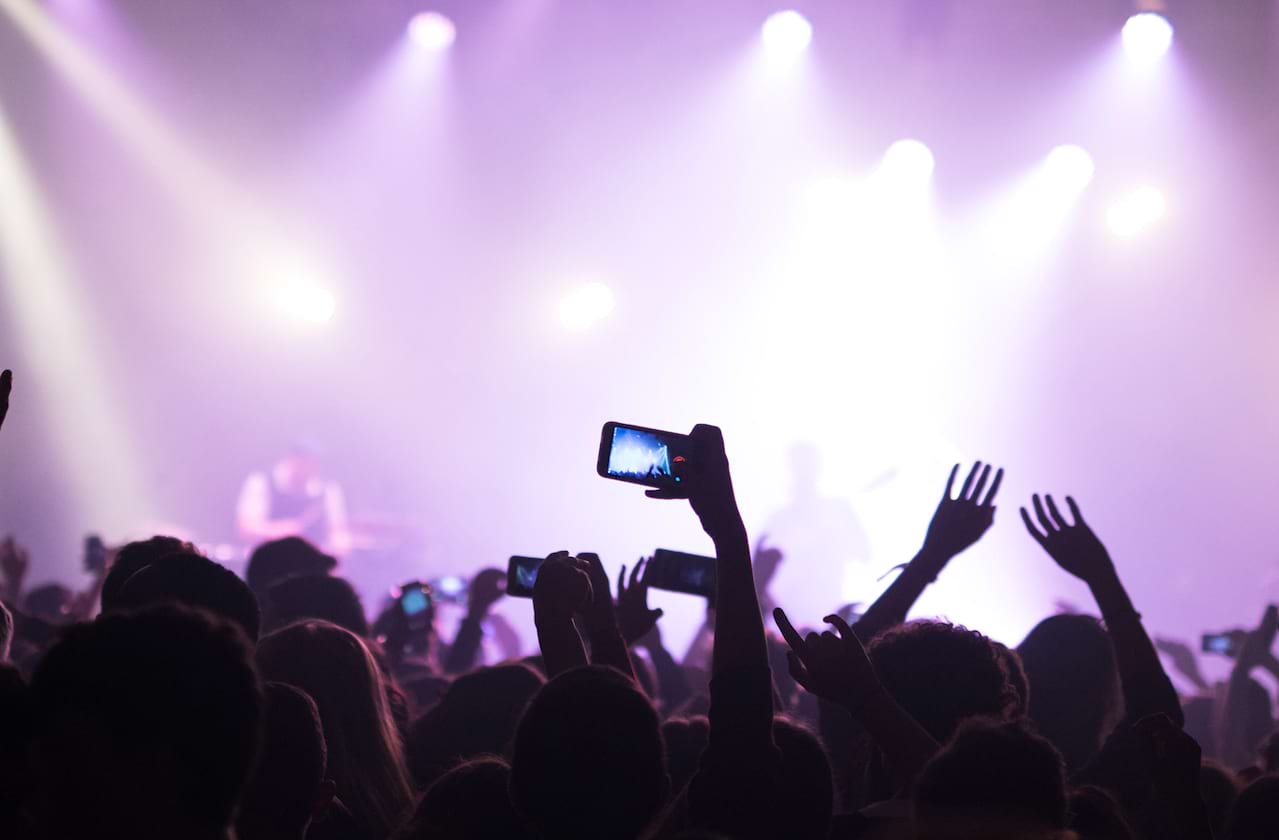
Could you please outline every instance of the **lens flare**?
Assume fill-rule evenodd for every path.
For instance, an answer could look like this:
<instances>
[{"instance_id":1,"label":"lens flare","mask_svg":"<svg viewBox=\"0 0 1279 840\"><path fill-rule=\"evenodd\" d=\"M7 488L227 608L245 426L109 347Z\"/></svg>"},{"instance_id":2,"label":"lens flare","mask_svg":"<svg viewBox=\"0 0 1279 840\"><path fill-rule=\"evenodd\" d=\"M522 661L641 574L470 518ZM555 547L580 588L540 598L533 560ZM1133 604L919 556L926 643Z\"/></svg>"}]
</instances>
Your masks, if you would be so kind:
<instances>
[{"instance_id":1,"label":"lens flare","mask_svg":"<svg viewBox=\"0 0 1279 840\"><path fill-rule=\"evenodd\" d=\"M1129 17L1122 30L1122 42L1129 57L1139 64L1148 64L1160 58L1168 52L1172 44L1174 32L1172 25L1166 18L1156 12L1144 12Z\"/></svg>"}]
</instances>

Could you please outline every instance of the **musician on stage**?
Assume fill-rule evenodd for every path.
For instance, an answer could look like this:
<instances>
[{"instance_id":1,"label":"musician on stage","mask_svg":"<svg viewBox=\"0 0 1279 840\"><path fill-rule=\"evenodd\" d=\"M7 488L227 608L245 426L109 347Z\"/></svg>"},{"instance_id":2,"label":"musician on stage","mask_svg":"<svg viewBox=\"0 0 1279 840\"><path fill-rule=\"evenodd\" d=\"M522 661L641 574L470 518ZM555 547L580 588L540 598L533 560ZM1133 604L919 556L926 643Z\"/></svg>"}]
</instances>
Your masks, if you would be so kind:
<instances>
[{"instance_id":1,"label":"musician on stage","mask_svg":"<svg viewBox=\"0 0 1279 840\"><path fill-rule=\"evenodd\" d=\"M251 473L242 487L237 505L237 524L242 537L254 544L287 536L302 536L327 553L342 555L351 547L343 494L339 483L322 476L318 457L312 448L298 445L293 447L268 470Z\"/></svg>"}]
</instances>

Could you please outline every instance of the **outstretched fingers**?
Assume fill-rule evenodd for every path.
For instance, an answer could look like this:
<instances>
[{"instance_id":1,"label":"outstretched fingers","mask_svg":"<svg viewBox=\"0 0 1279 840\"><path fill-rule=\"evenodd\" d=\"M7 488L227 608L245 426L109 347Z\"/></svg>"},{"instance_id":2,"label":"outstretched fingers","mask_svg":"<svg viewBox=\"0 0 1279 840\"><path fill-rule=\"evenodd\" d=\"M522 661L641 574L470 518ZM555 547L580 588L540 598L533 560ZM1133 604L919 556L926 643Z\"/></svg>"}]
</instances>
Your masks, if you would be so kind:
<instances>
[{"instance_id":1,"label":"outstretched fingers","mask_svg":"<svg viewBox=\"0 0 1279 840\"><path fill-rule=\"evenodd\" d=\"M1037 520L1043 531L1047 536L1051 536L1058 530L1054 525L1047 513L1042 500L1038 493L1032 496L1032 501Z\"/></svg>"},{"instance_id":2,"label":"outstretched fingers","mask_svg":"<svg viewBox=\"0 0 1279 840\"><path fill-rule=\"evenodd\" d=\"M960 465L957 462L952 468L947 481L943 497L943 502L949 501L953 501L953 495L954 485Z\"/></svg>"},{"instance_id":3,"label":"outstretched fingers","mask_svg":"<svg viewBox=\"0 0 1279 840\"><path fill-rule=\"evenodd\" d=\"M1020 507L1020 514L1024 524L1028 532L1041 546L1046 548L1047 539L1047 535L1039 530L1033 522L1029 512L1025 507Z\"/></svg>"},{"instance_id":4,"label":"outstretched fingers","mask_svg":"<svg viewBox=\"0 0 1279 840\"><path fill-rule=\"evenodd\" d=\"M959 497L960 500L967 500L974 482L983 464L979 461L974 463L960 490Z\"/></svg>"},{"instance_id":5,"label":"outstretched fingers","mask_svg":"<svg viewBox=\"0 0 1279 840\"><path fill-rule=\"evenodd\" d=\"M791 623L781 607L776 607L773 612L775 622L784 639L795 655L802 657L807 651L806 643Z\"/></svg>"},{"instance_id":6,"label":"outstretched fingers","mask_svg":"<svg viewBox=\"0 0 1279 840\"><path fill-rule=\"evenodd\" d=\"M979 498L989 479L991 471L991 466L987 463L983 468L976 484L973 488L971 494L967 497L967 501L978 502Z\"/></svg>"},{"instance_id":7,"label":"outstretched fingers","mask_svg":"<svg viewBox=\"0 0 1279 840\"><path fill-rule=\"evenodd\" d=\"M1052 496L1050 494L1045 497L1048 509L1053 521L1060 529L1064 530L1072 526L1065 519L1060 512Z\"/></svg>"},{"instance_id":8,"label":"outstretched fingers","mask_svg":"<svg viewBox=\"0 0 1279 840\"><path fill-rule=\"evenodd\" d=\"M985 507L993 507L994 502L1003 480L1004 474L1003 468L999 468L996 472L992 483L984 498L979 503Z\"/></svg>"}]
</instances>

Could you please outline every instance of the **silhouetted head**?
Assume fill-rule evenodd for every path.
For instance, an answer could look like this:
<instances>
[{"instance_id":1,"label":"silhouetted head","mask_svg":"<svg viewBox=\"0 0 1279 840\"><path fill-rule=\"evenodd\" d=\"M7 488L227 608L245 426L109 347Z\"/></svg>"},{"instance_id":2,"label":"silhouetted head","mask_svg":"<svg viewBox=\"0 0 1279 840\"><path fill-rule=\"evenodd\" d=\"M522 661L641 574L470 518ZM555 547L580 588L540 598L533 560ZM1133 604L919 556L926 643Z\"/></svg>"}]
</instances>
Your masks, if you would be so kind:
<instances>
[{"instance_id":1,"label":"silhouetted head","mask_svg":"<svg viewBox=\"0 0 1279 840\"><path fill-rule=\"evenodd\" d=\"M287 578L272 585L267 591L264 606L269 627L273 629L307 618L315 618L329 621L364 638L369 638L369 625L359 596L349 582L341 578L320 574L314 574Z\"/></svg>"},{"instance_id":2,"label":"silhouetted head","mask_svg":"<svg viewBox=\"0 0 1279 840\"><path fill-rule=\"evenodd\" d=\"M198 554L184 552L166 556L144 567L127 580L114 600L114 609L129 610L163 602L174 602L205 609L238 624L252 642L257 640L260 624L259 606L256 599L243 581L228 569Z\"/></svg>"},{"instance_id":3,"label":"silhouetted head","mask_svg":"<svg viewBox=\"0 0 1279 840\"><path fill-rule=\"evenodd\" d=\"M294 686L276 682L266 684L261 744L255 768L243 796L237 818L237 840L255 840L259 838L302 837L313 817L325 808L332 796L332 783L325 783L327 751L318 710L309 695Z\"/></svg>"},{"instance_id":4,"label":"silhouetted head","mask_svg":"<svg viewBox=\"0 0 1279 840\"><path fill-rule=\"evenodd\" d=\"M245 578L251 590L261 599L273 584L291 577L306 575L329 574L337 565L336 559L322 552L305 539L294 535L260 544L251 554L246 569Z\"/></svg>"},{"instance_id":5,"label":"silhouetted head","mask_svg":"<svg viewBox=\"0 0 1279 840\"><path fill-rule=\"evenodd\" d=\"M535 836L520 818L511 804L508 792L510 769L505 761L495 756L473 760L457 765L430 786L420 800L412 821L407 828L396 835L396 840L486 840L500 838L513 840L530 839Z\"/></svg>"},{"instance_id":6,"label":"silhouetted head","mask_svg":"<svg viewBox=\"0 0 1279 840\"><path fill-rule=\"evenodd\" d=\"M174 605L163 605L126 613L104 616L94 623L71 626L37 666L31 687L36 757L43 809L37 820L55 837L216 837L228 827L255 755L262 698L249 644L240 628L209 614Z\"/></svg>"},{"instance_id":7,"label":"silhouetted head","mask_svg":"<svg viewBox=\"0 0 1279 840\"><path fill-rule=\"evenodd\" d=\"M639 835L664 806L669 788L658 717L650 702L629 679L609 667L586 666L562 673L544 685L530 703L515 735L510 790L514 807L544 836L562 838L631 838Z\"/></svg>"},{"instance_id":8,"label":"silhouetted head","mask_svg":"<svg viewBox=\"0 0 1279 840\"><path fill-rule=\"evenodd\" d=\"M1272 840L1279 836L1279 775L1265 775L1252 782L1239 794L1229 819L1229 827L1226 836L1231 840Z\"/></svg>"},{"instance_id":9,"label":"silhouetted head","mask_svg":"<svg viewBox=\"0 0 1279 840\"><path fill-rule=\"evenodd\" d=\"M701 754L705 750L709 737L709 723L705 716L670 718L663 722L661 732L665 748L666 764L671 783L672 798L677 797L696 773Z\"/></svg>"},{"instance_id":10,"label":"silhouetted head","mask_svg":"<svg viewBox=\"0 0 1279 840\"><path fill-rule=\"evenodd\" d=\"M992 640L1008 673L1010 683L1016 696L1016 701L1013 716L1021 716L1027 714L1030 700L1030 687L1020 655L1014 650L999 642Z\"/></svg>"},{"instance_id":11,"label":"silhouetted head","mask_svg":"<svg viewBox=\"0 0 1279 840\"><path fill-rule=\"evenodd\" d=\"M890 628L875 638L867 651L886 691L938 741L946 741L964 719L978 716L1005 718L1016 708L1017 696L1006 669L1005 660L995 643L978 632L944 622L916 621Z\"/></svg>"},{"instance_id":12,"label":"silhouetted head","mask_svg":"<svg viewBox=\"0 0 1279 840\"><path fill-rule=\"evenodd\" d=\"M1228 819L1242 786L1234 773L1219 763L1211 760L1203 760L1200 771L1200 792L1213 832L1213 836L1223 838L1227 836L1226 831Z\"/></svg>"},{"instance_id":13,"label":"silhouetted head","mask_svg":"<svg viewBox=\"0 0 1279 840\"><path fill-rule=\"evenodd\" d=\"M388 706L382 677L364 640L349 631L323 620L308 620L293 624L264 636L258 647L258 664L264 678L297 686L312 697L320 713L327 749L328 775L336 784L338 796L363 828L382 837L399 825L412 799L400 738Z\"/></svg>"},{"instance_id":14,"label":"silhouetted head","mask_svg":"<svg viewBox=\"0 0 1279 840\"><path fill-rule=\"evenodd\" d=\"M919 840L967 840L978 837L994 840L1019 840L1054 837L1066 827L1067 805L1065 769L1060 755L1049 741L1031 732L1024 722L974 719L966 722L928 764L916 782L914 798L915 820Z\"/></svg>"},{"instance_id":15,"label":"silhouetted head","mask_svg":"<svg viewBox=\"0 0 1279 840\"><path fill-rule=\"evenodd\" d=\"M101 611L105 613L114 610L119 593L129 578L142 569L171 554L184 553L199 554L198 550L190 543L171 536L157 535L147 539L130 542L120 548L104 580L100 597Z\"/></svg>"},{"instance_id":16,"label":"silhouetted head","mask_svg":"<svg viewBox=\"0 0 1279 840\"><path fill-rule=\"evenodd\" d=\"M776 802L777 836L800 839L825 840L829 834L834 800L834 790L830 762L825 750L815 733L799 722L782 716L774 718L773 736L782 758L782 786Z\"/></svg>"},{"instance_id":17,"label":"silhouetted head","mask_svg":"<svg viewBox=\"0 0 1279 840\"><path fill-rule=\"evenodd\" d=\"M67 587L58 583L49 583L34 587L28 591L22 600L22 608L29 615L51 624L58 625L67 623L71 618L71 609L75 594Z\"/></svg>"},{"instance_id":18,"label":"silhouetted head","mask_svg":"<svg viewBox=\"0 0 1279 840\"><path fill-rule=\"evenodd\" d=\"M1121 708L1117 667L1110 639L1098 620L1090 616L1065 614L1046 618L1033 628L1018 648L1030 687L1030 716L1041 733L1055 744L1071 770L1080 768L1097 752L1104 738L1117 723Z\"/></svg>"},{"instance_id":19,"label":"silhouetted head","mask_svg":"<svg viewBox=\"0 0 1279 840\"><path fill-rule=\"evenodd\" d=\"M1117 800L1104 788L1093 785L1084 785L1072 789L1069 794L1070 826L1082 840L1135 840L1136 835L1129 825Z\"/></svg>"},{"instance_id":20,"label":"silhouetted head","mask_svg":"<svg viewBox=\"0 0 1279 840\"><path fill-rule=\"evenodd\" d=\"M409 732L407 748L410 769L419 788L425 788L457 764L481 755L509 756L516 729L526 706L546 680L539 673L522 664L506 664L476 670L455 678L440 701L415 722Z\"/></svg>"}]
</instances>

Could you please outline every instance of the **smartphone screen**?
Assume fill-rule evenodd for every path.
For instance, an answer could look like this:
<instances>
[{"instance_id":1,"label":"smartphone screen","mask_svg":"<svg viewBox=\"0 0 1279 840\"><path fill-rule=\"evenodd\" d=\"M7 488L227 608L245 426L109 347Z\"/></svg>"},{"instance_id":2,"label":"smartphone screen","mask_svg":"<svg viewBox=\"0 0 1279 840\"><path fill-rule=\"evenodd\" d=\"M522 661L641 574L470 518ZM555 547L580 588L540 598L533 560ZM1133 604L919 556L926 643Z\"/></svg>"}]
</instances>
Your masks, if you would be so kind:
<instances>
[{"instance_id":1,"label":"smartphone screen","mask_svg":"<svg viewBox=\"0 0 1279 840\"><path fill-rule=\"evenodd\" d=\"M436 600L440 602L452 604L465 604L468 588L467 580L457 576L445 576L432 581L430 585Z\"/></svg>"},{"instance_id":2,"label":"smartphone screen","mask_svg":"<svg viewBox=\"0 0 1279 840\"><path fill-rule=\"evenodd\" d=\"M691 447L691 440L685 435L612 422L603 426L596 472L605 477L660 488L677 486L682 480L680 474L681 466L687 461Z\"/></svg>"},{"instance_id":3,"label":"smartphone screen","mask_svg":"<svg viewBox=\"0 0 1279 840\"><path fill-rule=\"evenodd\" d=\"M1206 653L1213 653L1228 656L1236 655L1235 644L1235 638L1233 634L1225 633L1218 634L1203 634L1202 639L1202 651Z\"/></svg>"},{"instance_id":4,"label":"smartphone screen","mask_svg":"<svg viewBox=\"0 0 1279 840\"><path fill-rule=\"evenodd\" d=\"M714 598L716 579L716 558L661 549L657 549L650 562L652 567L647 574L649 585L653 588L696 595L710 599Z\"/></svg>"},{"instance_id":5,"label":"smartphone screen","mask_svg":"<svg viewBox=\"0 0 1279 840\"><path fill-rule=\"evenodd\" d=\"M514 597L531 598L539 569L545 558L525 556L512 556L509 561L507 578L506 595Z\"/></svg>"},{"instance_id":6,"label":"smartphone screen","mask_svg":"<svg viewBox=\"0 0 1279 840\"><path fill-rule=\"evenodd\" d=\"M426 611L430 604L430 600L420 584L410 584L403 588L400 598L400 605L405 615L410 618L420 615Z\"/></svg>"}]
</instances>

